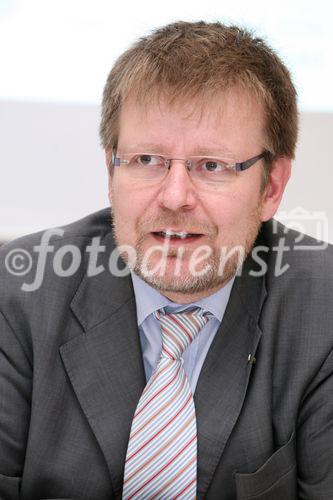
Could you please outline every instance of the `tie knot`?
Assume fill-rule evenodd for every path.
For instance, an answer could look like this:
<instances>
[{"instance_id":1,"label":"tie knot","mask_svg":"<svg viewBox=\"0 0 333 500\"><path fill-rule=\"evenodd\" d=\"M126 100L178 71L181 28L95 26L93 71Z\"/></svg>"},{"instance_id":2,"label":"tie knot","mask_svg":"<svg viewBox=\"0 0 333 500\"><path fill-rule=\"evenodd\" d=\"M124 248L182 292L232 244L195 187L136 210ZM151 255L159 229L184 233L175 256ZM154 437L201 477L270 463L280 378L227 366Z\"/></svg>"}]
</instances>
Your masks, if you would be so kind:
<instances>
[{"instance_id":1,"label":"tie knot","mask_svg":"<svg viewBox=\"0 0 333 500\"><path fill-rule=\"evenodd\" d=\"M184 311L173 313L168 313L162 308L154 313L155 318L158 319L161 325L162 341L162 355L163 355L172 359L178 359L208 321L211 315L198 307Z\"/></svg>"}]
</instances>

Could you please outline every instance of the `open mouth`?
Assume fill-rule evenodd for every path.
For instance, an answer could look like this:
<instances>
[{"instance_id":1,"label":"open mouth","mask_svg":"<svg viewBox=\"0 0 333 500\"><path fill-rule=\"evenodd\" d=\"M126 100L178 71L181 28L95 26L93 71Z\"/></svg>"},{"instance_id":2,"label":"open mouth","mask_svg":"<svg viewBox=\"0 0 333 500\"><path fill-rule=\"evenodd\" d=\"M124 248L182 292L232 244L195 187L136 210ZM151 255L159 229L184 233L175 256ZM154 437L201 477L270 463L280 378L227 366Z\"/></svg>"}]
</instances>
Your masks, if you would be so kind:
<instances>
[{"instance_id":1,"label":"open mouth","mask_svg":"<svg viewBox=\"0 0 333 500\"><path fill-rule=\"evenodd\" d=\"M204 235L197 233L193 233L182 231L178 232L178 231L167 230L165 231L160 231L154 232L152 233L155 238L156 238L160 241L164 241L166 240L174 242L186 242L193 241L199 238Z\"/></svg>"}]
</instances>

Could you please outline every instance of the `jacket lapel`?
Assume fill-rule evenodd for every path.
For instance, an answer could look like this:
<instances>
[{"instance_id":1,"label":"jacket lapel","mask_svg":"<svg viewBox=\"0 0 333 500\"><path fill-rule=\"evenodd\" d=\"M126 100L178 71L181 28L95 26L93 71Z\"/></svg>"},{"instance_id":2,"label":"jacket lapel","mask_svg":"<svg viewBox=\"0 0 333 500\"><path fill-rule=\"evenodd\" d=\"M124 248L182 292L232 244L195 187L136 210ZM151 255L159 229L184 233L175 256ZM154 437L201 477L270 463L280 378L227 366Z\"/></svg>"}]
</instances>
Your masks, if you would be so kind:
<instances>
[{"instance_id":1,"label":"jacket lapel","mask_svg":"<svg viewBox=\"0 0 333 500\"><path fill-rule=\"evenodd\" d=\"M125 459L133 415L139 399L146 383L137 326L135 300L130 277L115 278L107 270L97 276L84 278L71 304L72 310L85 332L61 346L60 351L64 365L82 409L86 416L106 459L109 469L114 493L118 498L121 493Z\"/></svg>"},{"instance_id":2,"label":"jacket lapel","mask_svg":"<svg viewBox=\"0 0 333 500\"><path fill-rule=\"evenodd\" d=\"M261 332L258 326L258 319L265 295L265 289L263 279L248 275L253 263L247 262L240 277L236 278L223 320L211 346L201 371L194 397L197 417L198 443L198 497L203 498L207 491L227 442L240 413L246 393L253 364L253 357L256 352L261 336Z\"/></svg>"}]
</instances>

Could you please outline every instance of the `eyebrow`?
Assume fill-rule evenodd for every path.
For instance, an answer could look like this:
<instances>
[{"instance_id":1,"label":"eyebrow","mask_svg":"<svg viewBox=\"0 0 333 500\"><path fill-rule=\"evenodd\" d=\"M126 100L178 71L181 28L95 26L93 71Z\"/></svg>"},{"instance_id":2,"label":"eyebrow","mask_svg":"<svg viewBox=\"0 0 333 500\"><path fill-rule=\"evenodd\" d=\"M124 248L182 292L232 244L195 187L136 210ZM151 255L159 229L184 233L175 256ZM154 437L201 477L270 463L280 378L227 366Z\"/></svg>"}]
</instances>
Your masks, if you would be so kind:
<instances>
[{"instance_id":1,"label":"eyebrow","mask_svg":"<svg viewBox=\"0 0 333 500\"><path fill-rule=\"evenodd\" d=\"M169 154L168 148L166 149L165 145L153 143L139 143L137 144L131 144L126 147L126 152L133 153L141 152L145 152L165 154ZM220 147L213 146L209 149L206 145L205 147L199 147L195 149L194 153L189 156L238 156L226 147ZM120 148L121 152L124 148Z\"/></svg>"},{"instance_id":2,"label":"eyebrow","mask_svg":"<svg viewBox=\"0 0 333 500\"><path fill-rule=\"evenodd\" d=\"M164 147L160 144L146 143L139 143L137 144L133 144L129 145L126 147L126 151L131 152L149 151L150 152L159 152L163 151ZM119 148L122 149L124 148Z\"/></svg>"}]
</instances>

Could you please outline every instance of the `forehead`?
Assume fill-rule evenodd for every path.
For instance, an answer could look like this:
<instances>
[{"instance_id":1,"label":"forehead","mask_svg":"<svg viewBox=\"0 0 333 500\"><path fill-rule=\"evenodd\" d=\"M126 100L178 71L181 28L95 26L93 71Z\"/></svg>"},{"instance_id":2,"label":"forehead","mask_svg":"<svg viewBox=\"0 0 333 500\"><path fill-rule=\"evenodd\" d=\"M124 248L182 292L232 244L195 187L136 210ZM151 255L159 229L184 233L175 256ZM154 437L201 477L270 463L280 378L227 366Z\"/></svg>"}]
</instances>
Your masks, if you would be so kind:
<instances>
[{"instance_id":1,"label":"forehead","mask_svg":"<svg viewBox=\"0 0 333 500\"><path fill-rule=\"evenodd\" d=\"M203 144L209 148L222 149L227 152L229 145L231 153L241 140L250 142L258 142L263 143L264 131L264 112L262 103L252 94L241 89L235 88L214 96L201 96L195 99L177 99L164 95L155 96L148 102L142 102L134 96L130 96L123 102L119 118L118 147L129 147L154 145L161 146L165 149L171 148L182 143L184 147L188 144L191 149L194 144Z\"/></svg>"}]
</instances>

